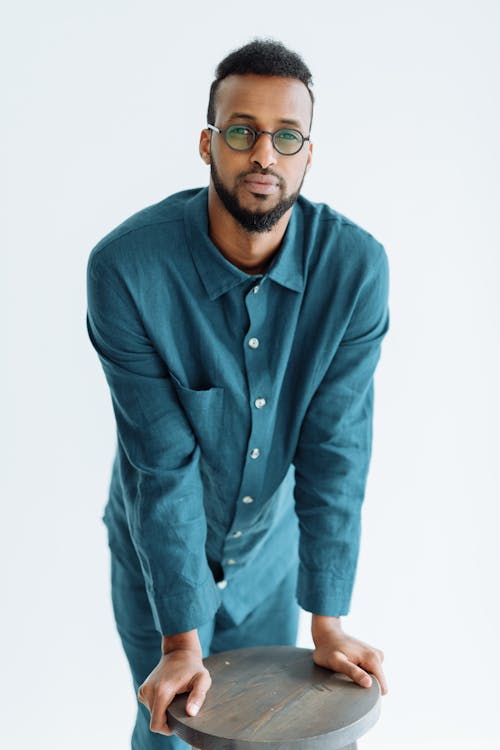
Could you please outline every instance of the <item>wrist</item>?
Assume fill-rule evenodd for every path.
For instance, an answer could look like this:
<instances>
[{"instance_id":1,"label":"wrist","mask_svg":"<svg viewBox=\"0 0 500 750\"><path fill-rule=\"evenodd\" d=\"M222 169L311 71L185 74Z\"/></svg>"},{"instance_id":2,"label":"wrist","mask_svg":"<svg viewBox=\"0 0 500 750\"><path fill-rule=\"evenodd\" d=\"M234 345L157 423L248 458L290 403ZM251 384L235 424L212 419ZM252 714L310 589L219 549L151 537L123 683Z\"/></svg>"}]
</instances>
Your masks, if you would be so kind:
<instances>
[{"instance_id":1,"label":"wrist","mask_svg":"<svg viewBox=\"0 0 500 750\"><path fill-rule=\"evenodd\" d=\"M315 643L322 638L324 634L339 633L343 633L342 625L340 616L326 616L313 614L311 622L311 633Z\"/></svg>"},{"instance_id":2,"label":"wrist","mask_svg":"<svg viewBox=\"0 0 500 750\"><path fill-rule=\"evenodd\" d=\"M173 651L180 650L187 650L197 652L201 656L202 651L197 630L186 631L187 632L170 635L163 635L161 648L163 656Z\"/></svg>"}]
</instances>

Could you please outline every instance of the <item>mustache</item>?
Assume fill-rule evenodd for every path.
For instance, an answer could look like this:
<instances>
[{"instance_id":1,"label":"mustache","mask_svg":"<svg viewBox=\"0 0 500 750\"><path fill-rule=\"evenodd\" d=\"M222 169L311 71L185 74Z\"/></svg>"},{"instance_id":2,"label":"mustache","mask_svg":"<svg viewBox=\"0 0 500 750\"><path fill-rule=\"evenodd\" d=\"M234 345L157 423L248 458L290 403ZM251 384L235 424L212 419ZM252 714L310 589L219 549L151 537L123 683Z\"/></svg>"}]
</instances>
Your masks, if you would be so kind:
<instances>
[{"instance_id":1,"label":"mustache","mask_svg":"<svg viewBox=\"0 0 500 750\"><path fill-rule=\"evenodd\" d=\"M280 187L284 187L285 183L282 177L277 173L271 169L267 168L254 168L240 173L237 177L237 183L241 182L247 177L253 175L257 175L270 176L274 177L277 181Z\"/></svg>"}]
</instances>

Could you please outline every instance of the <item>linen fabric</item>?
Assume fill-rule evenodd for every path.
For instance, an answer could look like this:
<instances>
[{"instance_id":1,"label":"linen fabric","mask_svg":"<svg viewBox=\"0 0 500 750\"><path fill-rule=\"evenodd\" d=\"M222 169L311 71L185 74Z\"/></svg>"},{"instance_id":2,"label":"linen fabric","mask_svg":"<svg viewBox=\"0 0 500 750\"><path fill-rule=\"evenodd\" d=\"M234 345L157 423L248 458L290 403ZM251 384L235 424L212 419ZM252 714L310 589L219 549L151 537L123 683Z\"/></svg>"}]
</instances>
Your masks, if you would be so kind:
<instances>
[{"instance_id":1,"label":"linen fabric","mask_svg":"<svg viewBox=\"0 0 500 750\"><path fill-rule=\"evenodd\" d=\"M167 635L194 629L212 620L221 604L236 626L244 620L288 574L300 556L296 598L303 609L322 615L348 614L358 559L361 509L371 453L374 373L388 324L388 265L384 248L371 234L328 206L299 197L279 249L266 273L251 276L230 263L208 238L207 188L182 191L132 216L103 239L91 253L88 266L88 331L109 383L117 427L117 449L104 518L115 553L132 550L138 560L157 632Z\"/></svg>"}]
</instances>

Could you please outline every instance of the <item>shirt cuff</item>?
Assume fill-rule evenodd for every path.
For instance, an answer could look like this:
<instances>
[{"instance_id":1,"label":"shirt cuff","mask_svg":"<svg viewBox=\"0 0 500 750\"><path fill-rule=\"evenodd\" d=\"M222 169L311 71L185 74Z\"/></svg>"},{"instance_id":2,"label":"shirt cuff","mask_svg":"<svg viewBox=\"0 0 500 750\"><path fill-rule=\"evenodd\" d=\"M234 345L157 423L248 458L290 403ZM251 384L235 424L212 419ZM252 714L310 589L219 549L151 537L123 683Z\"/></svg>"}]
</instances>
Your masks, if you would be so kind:
<instances>
[{"instance_id":1,"label":"shirt cuff","mask_svg":"<svg viewBox=\"0 0 500 750\"><path fill-rule=\"evenodd\" d=\"M148 590L148 596L152 609L153 616L156 628L161 635L171 635L196 629L213 618L221 603L220 593L211 574L203 583L196 587L188 587L181 593L173 595L165 595L155 594Z\"/></svg>"},{"instance_id":2,"label":"shirt cuff","mask_svg":"<svg viewBox=\"0 0 500 750\"><path fill-rule=\"evenodd\" d=\"M297 589L297 600L302 609L317 615L330 616L345 616L349 612L354 581L337 578L331 575L308 570L301 564L299 570Z\"/></svg>"}]
</instances>

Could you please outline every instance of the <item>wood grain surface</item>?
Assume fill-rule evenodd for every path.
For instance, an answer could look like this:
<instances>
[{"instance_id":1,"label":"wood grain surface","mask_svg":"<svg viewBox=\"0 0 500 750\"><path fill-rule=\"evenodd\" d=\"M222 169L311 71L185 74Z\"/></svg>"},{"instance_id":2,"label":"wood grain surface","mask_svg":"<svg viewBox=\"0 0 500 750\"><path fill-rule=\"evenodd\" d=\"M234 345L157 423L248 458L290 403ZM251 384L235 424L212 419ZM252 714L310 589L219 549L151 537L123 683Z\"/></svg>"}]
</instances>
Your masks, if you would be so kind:
<instances>
[{"instance_id":1,"label":"wood grain surface","mask_svg":"<svg viewBox=\"0 0 500 750\"><path fill-rule=\"evenodd\" d=\"M291 647L260 647L223 652L206 658L204 662L212 677L212 686L198 717L188 717L185 712L186 694L176 697L167 711L169 725L179 737L200 750L336 750L348 747L376 723L380 712L380 686L374 677L370 689L359 686L345 676L314 665L311 650Z\"/></svg>"}]
</instances>

